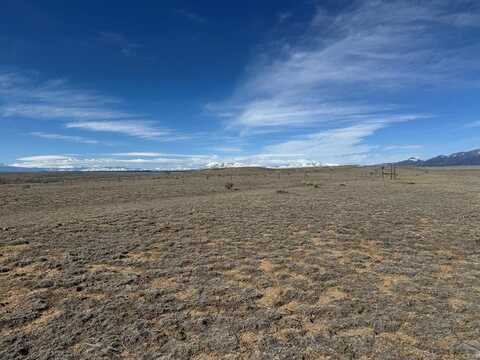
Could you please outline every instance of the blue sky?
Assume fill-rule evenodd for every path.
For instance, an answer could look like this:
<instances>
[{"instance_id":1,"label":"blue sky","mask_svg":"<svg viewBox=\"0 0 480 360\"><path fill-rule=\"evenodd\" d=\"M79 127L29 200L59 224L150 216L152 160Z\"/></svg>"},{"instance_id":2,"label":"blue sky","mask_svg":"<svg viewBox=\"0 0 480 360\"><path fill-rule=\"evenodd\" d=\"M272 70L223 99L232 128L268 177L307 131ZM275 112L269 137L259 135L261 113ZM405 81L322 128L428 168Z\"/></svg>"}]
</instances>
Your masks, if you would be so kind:
<instances>
[{"instance_id":1,"label":"blue sky","mask_svg":"<svg viewBox=\"0 0 480 360\"><path fill-rule=\"evenodd\" d=\"M197 168L218 163L271 166L299 166L316 162L324 164L366 164L400 160L413 156L422 158L480 147L480 61L480 3L465 0L397 1L222 1L63 1L3 0L0 24L0 162L23 167L169 169Z\"/></svg>"}]
</instances>

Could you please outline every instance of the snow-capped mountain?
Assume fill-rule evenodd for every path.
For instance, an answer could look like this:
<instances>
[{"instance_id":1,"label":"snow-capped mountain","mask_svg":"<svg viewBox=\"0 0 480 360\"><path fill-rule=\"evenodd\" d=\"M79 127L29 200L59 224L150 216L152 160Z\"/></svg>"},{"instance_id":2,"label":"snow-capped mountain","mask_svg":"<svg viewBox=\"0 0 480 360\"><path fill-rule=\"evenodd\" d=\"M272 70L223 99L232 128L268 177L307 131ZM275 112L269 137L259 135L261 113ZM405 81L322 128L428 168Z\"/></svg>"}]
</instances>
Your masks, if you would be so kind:
<instances>
[{"instance_id":1,"label":"snow-capped mountain","mask_svg":"<svg viewBox=\"0 0 480 360\"><path fill-rule=\"evenodd\" d=\"M449 155L440 155L427 160L421 160L416 158L412 158L396 163L396 165L405 166L461 166L476 165L480 165L480 149L476 149L471 151L454 153Z\"/></svg>"},{"instance_id":2,"label":"snow-capped mountain","mask_svg":"<svg viewBox=\"0 0 480 360\"><path fill-rule=\"evenodd\" d=\"M251 162L212 162L208 163L205 167L209 169L236 168L243 167L260 167L277 169L284 168L292 168L313 167L317 167L324 166L320 162L309 160L300 159L302 160L280 161L271 160L266 163L262 161L262 164L258 164ZM334 166L336 165L330 164L327 166Z\"/></svg>"},{"instance_id":3,"label":"snow-capped mountain","mask_svg":"<svg viewBox=\"0 0 480 360\"><path fill-rule=\"evenodd\" d=\"M421 166L423 162L424 161L420 159L415 157L410 157L409 159L402 161L396 163L396 165L403 166Z\"/></svg>"}]
</instances>

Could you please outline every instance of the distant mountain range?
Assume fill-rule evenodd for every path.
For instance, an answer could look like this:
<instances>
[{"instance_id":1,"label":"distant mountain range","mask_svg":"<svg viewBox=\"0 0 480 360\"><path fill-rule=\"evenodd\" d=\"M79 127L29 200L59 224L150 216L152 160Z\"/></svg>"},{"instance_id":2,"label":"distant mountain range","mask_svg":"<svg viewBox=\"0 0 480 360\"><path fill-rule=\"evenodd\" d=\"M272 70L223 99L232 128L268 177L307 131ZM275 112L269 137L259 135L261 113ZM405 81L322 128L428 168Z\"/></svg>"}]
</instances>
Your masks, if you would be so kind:
<instances>
[{"instance_id":1,"label":"distant mountain range","mask_svg":"<svg viewBox=\"0 0 480 360\"><path fill-rule=\"evenodd\" d=\"M83 167L61 168L36 168L20 167L8 165L0 163L0 173L16 173L23 172L21 173L32 172L75 172L98 171L107 172L112 171L110 172L119 171L149 171L151 170L137 169L130 169L114 167L101 167L89 168Z\"/></svg>"},{"instance_id":2,"label":"distant mountain range","mask_svg":"<svg viewBox=\"0 0 480 360\"><path fill-rule=\"evenodd\" d=\"M208 169L218 169L231 168L252 167L275 168L300 168L311 167L330 166L330 164L322 164L318 162L310 160L293 160L288 163L283 163L279 165L272 164L271 166L267 166L259 164L254 164L238 162L211 162L204 166Z\"/></svg>"},{"instance_id":3,"label":"distant mountain range","mask_svg":"<svg viewBox=\"0 0 480 360\"><path fill-rule=\"evenodd\" d=\"M480 165L480 149L476 149L471 151L454 153L450 155L440 155L427 160L423 160L413 157L406 160L394 163L394 165L401 166L429 166L433 167L450 166L465 166ZM0 173L25 172L67 171L146 171L141 169L107 168L82 168L60 169L34 168L28 168L12 166L0 163ZM293 168L310 167L333 166L335 165L324 164L314 161L300 160L302 161L293 161L290 163L279 166L269 166L272 168ZM241 163L229 162L211 162L204 167L208 169L216 169L242 167L247 165ZM261 167L261 165L248 165L253 167L257 166Z\"/></svg>"},{"instance_id":4,"label":"distant mountain range","mask_svg":"<svg viewBox=\"0 0 480 360\"><path fill-rule=\"evenodd\" d=\"M454 153L449 155L440 155L427 160L423 160L416 158L410 158L406 160L395 163L395 165L402 166L430 166L434 167L439 166L459 166L480 165L480 149L470 150L472 151Z\"/></svg>"}]
</instances>

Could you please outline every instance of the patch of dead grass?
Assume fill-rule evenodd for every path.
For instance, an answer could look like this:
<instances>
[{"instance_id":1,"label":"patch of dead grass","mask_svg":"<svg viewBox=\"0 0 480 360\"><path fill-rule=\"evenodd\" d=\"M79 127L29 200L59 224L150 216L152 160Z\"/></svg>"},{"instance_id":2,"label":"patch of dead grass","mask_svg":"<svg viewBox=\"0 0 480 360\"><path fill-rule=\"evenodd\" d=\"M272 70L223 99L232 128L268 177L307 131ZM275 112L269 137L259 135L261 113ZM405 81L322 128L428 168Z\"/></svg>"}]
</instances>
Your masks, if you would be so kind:
<instances>
[{"instance_id":1,"label":"patch of dead grass","mask_svg":"<svg viewBox=\"0 0 480 360\"><path fill-rule=\"evenodd\" d=\"M391 332L386 332L378 334L378 337L386 339L390 341L396 342L400 342L406 345L411 346L415 346L419 343L418 342L415 338L402 332L398 331L397 332L389 333Z\"/></svg>"},{"instance_id":2,"label":"patch of dead grass","mask_svg":"<svg viewBox=\"0 0 480 360\"><path fill-rule=\"evenodd\" d=\"M13 289L9 291L6 292L4 296L3 294L0 302L4 305L0 308L0 313L8 311L20 305L24 302L25 298L28 294L31 291L25 288L20 288L16 289Z\"/></svg>"},{"instance_id":3,"label":"patch of dead grass","mask_svg":"<svg viewBox=\"0 0 480 360\"><path fill-rule=\"evenodd\" d=\"M308 320L303 323L303 327L307 333L309 333L313 335L327 333L329 328L325 322L319 319L317 319L313 321L308 321Z\"/></svg>"},{"instance_id":4,"label":"patch of dead grass","mask_svg":"<svg viewBox=\"0 0 480 360\"><path fill-rule=\"evenodd\" d=\"M33 332L34 330L38 330L45 326L51 321L57 317L59 317L62 313L60 310L53 308L50 309L42 313L41 316L29 323L22 327L22 330L27 333Z\"/></svg>"},{"instance_id":5,"label":"patch of dead grass","mask_svg":"<svg viewBox=\"0 0 480 360\"><path fill-rule=\"evenodd\" d=\"M196 294L196 290L192 288L191 288L176 292L175 297L180 300L184 300L183 301L192 299L195 295Z\"/></svg>"},{"instance_id":6,"label":"patch of dead grass","mask_svg":"<svg viewBox=\"0 0 480 360\"><path fill-rule=\"evenodd\" d=\"M176 287L177 286L177 282L175 278L173 277L162 277L154 279L151 283L151 287L155 289L168 288Z\"/></svg>"},{"instance_id":7,"label":"patch of dead grass","mask_svg":"<svg viewBox=\"0 0 480 360\"><path fill-rule=\"evenodd\" d=\"M264 259L262 260L261 261L259 267L260 270L264 272L272 272L274 268L274 266L271 261L267 260L268 259Z\"/></svg>"},{"instance_id":8,"label":"patch of dead grass","mask_svg":"<svg viewBox=\"0 0 480 360\"><path fill-rule=\"evenodd\" d=\"M283 289L279 287L271 287L264 290L263 297L257 301L257 304L267 307L271 307L273 306L280 301L284 293Z\"/></svg>"},{"instance_id":9,"label":"patch of dead grass","mask_svg":"<svg viewBox=\"0 0 480 360\"><path fill-rule=\"evenodd\" d=\"M332 287L327 289L323 292L319 298L317 303L321 305L326 305L336 301L343 300L347 298L348 298L348 294L344 292L344 291L337 287Z\"/></svg>"},{"instance_id":10,"label":"patch of dead grass","mask_svg":"<svg viewBox=\"0 0 480 360\"><path fill-rule=\"evenodd\" d=\"M19 244L17 245L0 245L0 254L1 252L6 259L11 258L30 248L32 246L29 244Z\"/></svg>"},{"instance_id":11,"label":"patch of dead grass","mask_svg":"<svg viewBox=\"0 0 480 360\"><path fill-rule=\"evenodd\" d=\"M13 268L10 272L11 275L18 275L22 276L24 275L35 274L38 267L38 266L39 265L34 263L23 267L17 267Z\"/></svg>"},{"instance_id":12,"label":"patch of dead grass","mask_svg":"<svg viewBox=\"0 0 480 360\"><path fill-rule=\"evenodd\" d=\"M139 261L145 261L156 260L160 258L161 258L162 253L161 255L160 249L154 248L149 250L137 252L129 252L128 257L134 260Z\"/></svg>"},{"instance_id":13,"label":"patch of dead grass","mask_svg":"<svg viewBox=\"0 0 480 360\"><path fill-rule=\"evenodd\" d=\"M344 330L341 331L337 333L338 336L343 337L352 337L361 336L359 337L369 336L373 335L374 331L373 328L369 327L358 327L360 328L355 328Z\"/></svg>"},{"instance_id":14,"label":"patch of dead grass","mask_svg":"<svg viewBox=\"0 0 480 360\"><path fill-rule=\"evenodd\" d=\"M258 338L256 333L252 331L245 331L247 332L242 332L240 335L240 343L245 346L250 346L254 344L258 341Z\"/></svg>"},{"instance_id":15,"label":"patch of dead grass","mask_svg":"<svg viewBox=\"0 0 480 360\"><path fill-rule=\"evenodd\" d=\"M294 313L299 311L301 304L297 301L292 301L280 307L280 311L284 313Z\"/></svg>"},{"instance_id":16,"label":"patch of dead grass","mask_svg":"<svg viewBox=\"0 0 480 360\"><path fill-rule=\"evenodd\" d=\"M403 275L391 274L387 275L380 276L382 281L381 284L378 286L380 291L384 293L389 295L393 295L393 287L401 283L409 282L410 280L407 276Z\"/></svg>"},{"instance_id":17,"label":"patch of dead grass","mask_svg":"<svg viewBox=\"0 0 480 360\"><path fill-rule=\"evenodd\" d=\"M126 274L139 274L142 272L138 269L133 267L127 266L122 266L103 264L93 264L88 266L88 270L91 272L96 273L101 273L106 272Z\"/></svg>"},{"instance_id":18,"label":"patch of dead grass","mask_svg":"<svg viewBox=\"0 0 480 360\"><path fill-rule=\"evenodd\" d=\"M454 269L452 265L440 265L439 268L437 275L439 278L446 279L451 278L453 275Z\"/></svg>"},{"instance_id":19,"label":"patch of dead grass","mask_svg":"<svg viewBox=\"0 0 480 360\"><path fill-rule=\"evenodd\" d=\"M468 303L465 301L461 299L457 298L450 298L448 301L449 306L454 310L457 311L463 309Z\"/></svg>"},{"instance_id":20,"label":"patch of dead grass","mask_svg":"<svg viewBox=\"0 0 480 360\"><path fill-rule=\"evenodd\" d=\"M203 353L192 356L191 360L217 360L222 358L218 355L214 353Z\"/></svg>"}]
</instances>

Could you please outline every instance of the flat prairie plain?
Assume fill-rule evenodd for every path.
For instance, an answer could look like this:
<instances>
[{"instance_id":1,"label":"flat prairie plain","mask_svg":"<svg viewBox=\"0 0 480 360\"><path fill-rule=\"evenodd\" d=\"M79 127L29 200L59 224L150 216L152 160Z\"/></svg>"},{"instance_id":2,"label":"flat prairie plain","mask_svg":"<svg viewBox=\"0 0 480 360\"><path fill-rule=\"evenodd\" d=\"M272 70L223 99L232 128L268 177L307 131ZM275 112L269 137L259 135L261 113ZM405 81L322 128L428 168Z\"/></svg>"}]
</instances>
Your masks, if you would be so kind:
<instances>
[{"instance_id":1,"label":"flat prairie plain","mask_svg":"<svg viewBox=\"0 0 480 360\"><path fill-rule=\"evenodd\" d=\"M373 168L340 167L296 170L235 169L162 173L57 173L0 175L0 359L457 359L480 359L480 170L464 169L433 170L400 168L397 181L377 177Z\"/></svg>"}]
</instances>

